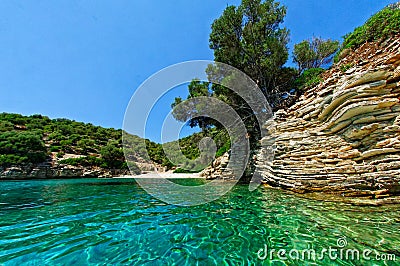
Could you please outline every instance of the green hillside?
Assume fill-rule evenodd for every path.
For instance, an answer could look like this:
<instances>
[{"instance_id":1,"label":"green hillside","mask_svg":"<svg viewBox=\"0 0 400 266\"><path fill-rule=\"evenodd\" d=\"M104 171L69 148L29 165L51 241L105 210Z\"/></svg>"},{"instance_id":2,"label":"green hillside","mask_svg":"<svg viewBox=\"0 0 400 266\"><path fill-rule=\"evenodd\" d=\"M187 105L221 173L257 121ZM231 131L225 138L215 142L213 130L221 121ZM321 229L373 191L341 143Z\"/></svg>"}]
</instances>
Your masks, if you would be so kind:
<instances>
[{"instance_id":1,"label":"green hillside","mask_svg":"<svg viewBox=\"0 0 400 266\"><path fill-rule=\"evenodd\" d=\"M18 114L0 113L0 167L4 168L13 166L30 165L45 163L53 163L85 167L100 167L106 169L128 169L122 147L122 129L105 128L88 123L77 122L69 119L51 119L42 115L25 116ZM194 167L185 163L175 165L165 156L162 145L130 134L125 134L125 142L129 143L126 147L133 158L129 158L130 169L137 173L141 172L134 162L154 163L170 169L180 167L190 170ZM208 136L217 140L218 156L229 149L229 143L224 132L210 130L206 133L198 133L179 140L179 145L183 154L190 160L198 158L200 154L198 143L204 137ZM173 162L178 161L178 150L172 150ZM171 147L173 143L166 143L165 147Z\"/></svg>"},{"instance_id":2,"label":"green hillside","mask_svg":"<svg viewBox=\"0 0 400 266\"><path fill-rule=\"evenodd\" d=\"M0 113L0 166L5 167L13 166L23 164L34 164L48 162L54 157L58 158L60 164L65 164L85 166L96 166L104 168L124 169L126 166L122 149L122 130L118 130L111 128L105 128L87 123L83 123L65 119L51 119L45 116L40 115L24 116L17 114ZM80 155L79 157L63 159L66 154Z\"/></svg>"}]
</instances>

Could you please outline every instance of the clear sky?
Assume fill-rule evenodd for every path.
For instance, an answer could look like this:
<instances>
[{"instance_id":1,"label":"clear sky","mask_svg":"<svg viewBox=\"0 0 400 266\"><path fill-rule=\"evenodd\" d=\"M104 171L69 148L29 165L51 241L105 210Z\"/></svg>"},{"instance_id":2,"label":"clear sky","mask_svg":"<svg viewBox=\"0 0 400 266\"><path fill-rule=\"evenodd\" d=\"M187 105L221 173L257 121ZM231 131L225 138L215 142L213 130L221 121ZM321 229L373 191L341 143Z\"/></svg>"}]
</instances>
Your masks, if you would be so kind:
<instances>
[{"instance_id":1,"label":"clear sky","mask_svg":"<svg viewBox=\"0 0 400 266\"><path fill-rule=\"evenodd\" d=\"M0 112L12 112L27 115L39 113L54 118L64 117L107 127L121 128L126 107L135 89L151 75L167 66L188 60L213 59L212 52L208 47L208 38L212 21L220 16L226 6L232 4L237 5L241 1L223 0L117 0L113 1L95 0L48 0L26 1L0 0ZM362 24L374 13L394 1L380 0L281 0L288 9L285 25L291 30L291 39L290 48L295 43L314 36L337 39ZM177 94L185 95L185 89L180 88L160 101L156 114L151 117L148 137L155 141L160 141L160 127L165 116L170 110L170 103ZM187 130L182 134L187 134L191 130Z\"/></svg>"}]
</instances>

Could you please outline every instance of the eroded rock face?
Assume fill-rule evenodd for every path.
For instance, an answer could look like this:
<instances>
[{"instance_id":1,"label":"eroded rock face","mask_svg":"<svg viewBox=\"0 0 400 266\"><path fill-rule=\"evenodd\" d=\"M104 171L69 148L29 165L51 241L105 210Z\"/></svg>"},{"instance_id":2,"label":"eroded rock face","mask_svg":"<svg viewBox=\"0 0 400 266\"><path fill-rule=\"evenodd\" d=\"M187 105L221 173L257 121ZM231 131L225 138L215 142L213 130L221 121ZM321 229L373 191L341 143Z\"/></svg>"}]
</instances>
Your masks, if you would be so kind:
<instances>
[{"instance_id":1,"label":"eroded rock face","mask_svg":"<svg viewBox=\"0 0 400 266\"><path fill-rule=\"evenodd\" d=\"M229 159L230 157L228 153L225 153L223 156L219 157L212 162L212 164L201 172L200 176L204 177L209 180L220 179L233 179L233 175L232 170L228 168Z\"/></svg>"},{"instance_id":2,"label":"eroded rock face","mask_svg":"<svg viewBox=\"0 0 400 266\"><path fill-rule=\"evenodd\" d=\"M41 166L34 166L12 167L5 169L0 169L0 179L8 180L41 179L48 179L71 178L107 178L111 177L124 175L129 174L127 170L112 169L110 170L98 168L86 168L64 165L51 166L47 165Z\"/></svg>"},{"instance_id":3,"label":"eroded rock face","mask_svg":"<svg viewBox=\"0 0 400 266\"><path fill-rule=\"evenodd\" d=\"M375 43L365 44L324 74L324 82L313 88L309 88L296 104L286 111L281 110L276 113L274 121L270 121L264 126L270 135L261 140L262 148L257 156L258 160L257 172L262 175L266 183L299 192L319 191L342 194L348 196L363 196L377 198L400 194L400 38L396 37L379 44ZM272 161L268 159L266 150L271 148L271 143L274 143L275 156ZM344 72L344 65L351 68Z\"/></svg>"}]
</instances>

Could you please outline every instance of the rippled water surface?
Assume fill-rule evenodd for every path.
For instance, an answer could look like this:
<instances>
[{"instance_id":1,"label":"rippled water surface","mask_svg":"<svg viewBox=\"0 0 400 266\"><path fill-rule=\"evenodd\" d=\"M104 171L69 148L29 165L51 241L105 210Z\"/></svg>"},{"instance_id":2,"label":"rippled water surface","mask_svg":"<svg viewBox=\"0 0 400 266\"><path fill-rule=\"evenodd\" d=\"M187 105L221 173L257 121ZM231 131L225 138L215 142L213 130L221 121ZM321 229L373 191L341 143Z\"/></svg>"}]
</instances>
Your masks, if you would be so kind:
<instances>
[{"instance_id":1,"label":"rippled water surface","mask_svg":"<svg viewBox=\"0 0 400 266\"><path fill-rule=\"evenodd\" d=\"M281 191L263 188L250 193L247 186L240 185L218 200L204 205L192 207L179 207L165 204L149 195L132 180L105 180L89 179L85 180L67 180L0 182L0 264L11 265L100 265L108 264L151 265L400 265L400 211L398 205L379 207L363 207L337 202L328 202L306 199ZM303 261L293 250L315 249L317 254L325 248L335 247L339 245L344 249L371 250L370 261L341 257L334 259L325 256L321 259ZM376 260L375 254L394 254L397 261ZM288 253L280 258L273 250L284 249ZM268 255L264 260L266 247ZM191 180L183 182L201 182Z\"/></svg>"}]
</instances>

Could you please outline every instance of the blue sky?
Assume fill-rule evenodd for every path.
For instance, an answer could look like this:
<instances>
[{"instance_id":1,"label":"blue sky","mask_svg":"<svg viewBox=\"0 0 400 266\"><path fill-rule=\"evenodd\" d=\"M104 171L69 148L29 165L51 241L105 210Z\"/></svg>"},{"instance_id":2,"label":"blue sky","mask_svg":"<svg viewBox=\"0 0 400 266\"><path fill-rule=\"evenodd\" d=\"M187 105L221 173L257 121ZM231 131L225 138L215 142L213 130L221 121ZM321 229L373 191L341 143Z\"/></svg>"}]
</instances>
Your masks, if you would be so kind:
<instances>
[{"instance_id":1,"label":"blue sky","mask_svg":"<svg viewBox=\"0 0 400 266\"><path fill-rule=\"evenodd\" d=\"M169 1L129 0L106 1L100 0L48 0L26 1L1 0L0 8L0 112L12 112L27 115L38 113L46 115L52 118L64 117L107 127L121 128L125 110L134 91L151 75L169 65L190 60L213 60L212 52L208 47L208 38L212 21L220 16L226 6L232 4L237 5L241 1L219 0L173 0ZM374 13L393 1L357 0L311 0L305 1L286 0L281 1L288 9L285 25L291 30L291 45L314 35L326 38L340 39L343 35L360 25ZM150 118L146 137L160 142L161 123L170 110L170 103L177 94L184 96L186 89L180 88L169 94L158 103L155 113ZM182 134L187 134L191 131L186 129Z\"/></svg>"}]
</instances>

